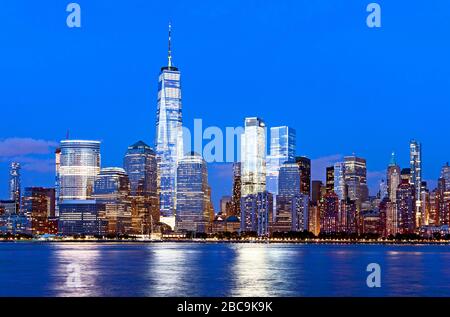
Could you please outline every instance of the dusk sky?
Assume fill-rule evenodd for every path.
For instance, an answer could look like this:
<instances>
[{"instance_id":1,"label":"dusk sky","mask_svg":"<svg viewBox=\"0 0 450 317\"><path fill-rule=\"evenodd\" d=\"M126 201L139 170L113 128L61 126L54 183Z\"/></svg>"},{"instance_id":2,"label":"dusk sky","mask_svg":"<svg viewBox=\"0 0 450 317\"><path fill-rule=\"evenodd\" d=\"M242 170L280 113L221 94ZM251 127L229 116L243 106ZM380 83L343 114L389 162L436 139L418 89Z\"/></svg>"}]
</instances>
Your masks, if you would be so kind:
<instances>
[{"instance_id":1,"label":"dusk sky","mask_svg":"<svg viewBox=\"0 0 450 317\"><path fill-rule=\"evenodd\" d=\"M366 6L373 1L299 0L156 1L142 0L114 1L77 1L81 7L81 28L67 28L67 0L38 1L11 0L2 2L0 13L0 105L1 113L0 136L0 198L8 196L8 166L11 161L22 162L22 186L54 186L54 149L70 130L70 138L102 140L102 167L121 166L126 147L141 139L154 147L158 76L160 67L167 65L167 25L170 20L173 25L173 62L182 73L183 115L184 125L191 128L195 118L203 118L203 126L233 127L242 126L245 116L260 116L270 126L288 125L297 129L297 154L309 156L313 161L313 179L323 179L326 166L352 153L367 159L370 191L375 195L378 182L384 175L392 150L397 153L398 163L403 167L409 167L409 139L418 139L423 145L423 177L434 187L441 168L450 158L449 118L450 112L450 18L450 1L377 1L381 6L382 28L368 28ZM220 196L230 194L232 184L230 164L209 164L209 171L214 201L217 207Z\"/></svg>"}]
</instances>

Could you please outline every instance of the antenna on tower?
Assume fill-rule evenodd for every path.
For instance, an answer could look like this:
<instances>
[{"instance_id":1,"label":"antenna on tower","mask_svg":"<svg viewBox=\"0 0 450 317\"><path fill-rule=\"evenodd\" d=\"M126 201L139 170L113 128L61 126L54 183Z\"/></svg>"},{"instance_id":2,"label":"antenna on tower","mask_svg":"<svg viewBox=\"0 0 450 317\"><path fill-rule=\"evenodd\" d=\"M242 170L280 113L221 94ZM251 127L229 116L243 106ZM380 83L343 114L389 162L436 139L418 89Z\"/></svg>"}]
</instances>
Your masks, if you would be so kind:
<instances>
[{"instance_id":1,"label":"antenna on tower","mask_svg":"<svg viewBox=\"0 0 450 317\"><path fill-rule=\"evenodd\" d=\"M169 69L172 67L172 63L171 46L171 28L172 30L171 22L169 22L168 37L168 67Z\"/></svg>"}]
</instances>

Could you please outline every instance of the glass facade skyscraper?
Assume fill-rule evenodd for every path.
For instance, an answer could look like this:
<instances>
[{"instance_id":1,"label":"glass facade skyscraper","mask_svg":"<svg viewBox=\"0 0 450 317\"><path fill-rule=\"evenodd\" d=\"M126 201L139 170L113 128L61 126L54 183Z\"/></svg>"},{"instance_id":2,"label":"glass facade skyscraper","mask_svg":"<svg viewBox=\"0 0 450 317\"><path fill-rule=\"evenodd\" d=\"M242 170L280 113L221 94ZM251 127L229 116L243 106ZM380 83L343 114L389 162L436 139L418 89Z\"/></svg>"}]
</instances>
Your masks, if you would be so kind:
<instances>
[{"instance_id":1,"label":"glass facade skyscraper","mask_svg":"<svg viewBox=\"0 0 450 317\"><path fill-rule=\"evenodd\" d=\"M422 147L420 143L415 140L411 140L410 145L410 167L411 171L410 178L410 184L414 186L415 206L416 216L420 217L421 211L421 195L422 187L421 189L422 179Z\"/></svg>"},{"instance_id":2,"label":"glass facade skyscraper","mask_svg":"<svg viewBox=\"0 0 450 317\"><path fill-rule=\"evenodd\" d=\"M131 224L130 181L124 169L115 167L101 169L100 174L96 177L93 196L99 206L99 211L101 218L107 221L107 232L110 234L124 234L130 232Z\"/></svg>"},{"instance_id":3,"label":"glass facade skyscraper","mask_svg":"<svg viewBox=\"0 0 450 317\"><path fill-rule=\"evenodd\" d=\"M175 227L177 231L198 232L207 232L210 219L210 201L208 181L207 167L206 163L199 154L192 152L179 160L177 171L177 186L176 225Z\"/></svg>"},{"instance_id":4,"label":"glass facade skyscraper","mask_svg":"<svg viewBox=\"0 0 450 317\"><path fill-rule=\"evenodd\" d=\"M348 197L352 200L357 201L360 203L367 201L368 197L367 177L367 173L366 160L362 158L357 157L353 155L344 158L345 162L345 183L348 188Z\"/></svg>"},{"instance_id":5,"label":"glass facade skyscraper","mask_svg":"<svg viewBox=\"0 0 450 317\"><path fill-rule=\"evenodd\" d=\"M162 67L159 77L156 128L156 153L158 172L158 187L161 217L173 217L175 214L176 198L176 192L177 162L183 155L182 113L180 71L172 65L171 46L171 32L169 27L169 43L168 66Z\"/></svg>"},{"instance_id":6,"label":"glass facade skyscraper","mask_svg":"<svg viewBox=\"0 0 450 317\"><path fill-rule=\"evenodd\" d=\"M445 186L445 191L450 192L450 167L448 162L443 166L441 170L441 177L444 181Z\"/></svg>"},{"instance_id":7,"label":"glass facade skyscraper","mask_svg":"<svg viewBox=\"0 0 450 317\"><path fill-rule=\"evenodd\" d=\"M9 188L10 200L15 202L16 204L16 213L19 213L20 209L21 201L21 187L20 170L21 168L20 163L16 162L12 162L10 167L10 171Z\"/></svg>"},{"instance_id":8,"label":"glass facade skyscraper","mask_svg":"<svg viewBox=\"0 0 450 317\"><path fill-rule=\"evenodd\" d=\"M252 194L260 193L266 191L266 125L260 118L252 117L245 119L245 128L244 132L241 136L241 165L242 197Z\"/></svg>"},{"instance_id":9,"label":"glass facade skyscraper","mask_svg":"<svg viewBox=\"0 0 450 317\"><path fill-rule=\"evenodd\" d=\"M92 195L95 178L100 172L100 141L74 140L62 140L60 146L61 151L60 155L59 178L59 202L66 200L82 200L91 199Z\"/></svg>"},{"instance_id":10,"label":"glass facade skyscraper","mask_svg":"<svg viewBox=\"0 0 450 317\"><path fill-rule=\"evenodd\" d=\"M157 192L157 165L155 152L146 144L142 141L139 141L128 147L127 151L124 158L124 168L129 177L130 185L130 191L132 206L132 232L139 234L153 232L153 224L157 223L160 219L159 200Z\"/></svg>"},{"instance_id":11,"label":"glass facade skyscraper","mask_svg":"<svg viewBox=\"0 0 450 317\"><path fill-rule=\"evenodd\" d=\"M275 127L270 128L270 155L267 156L267 164L266 185L267 191L274 195L278 195L278 183L279 171L282 164L288 161L292 161L295 159L296 145L296 131L292 128L285 126Z\"/></svg>"}]
</instances>

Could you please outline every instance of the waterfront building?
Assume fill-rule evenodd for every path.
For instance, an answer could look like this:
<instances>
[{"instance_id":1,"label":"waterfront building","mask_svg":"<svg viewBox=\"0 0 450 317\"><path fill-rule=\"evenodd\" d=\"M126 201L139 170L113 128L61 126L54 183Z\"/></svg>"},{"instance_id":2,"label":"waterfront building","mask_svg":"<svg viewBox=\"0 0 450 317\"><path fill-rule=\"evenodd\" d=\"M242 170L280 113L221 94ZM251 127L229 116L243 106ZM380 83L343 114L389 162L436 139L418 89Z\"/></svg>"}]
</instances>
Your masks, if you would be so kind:
<instances>
[{"instance_id":1,"label":"waterfront building","mask_svg":"<svg viewBox=\"0 0 450 317\"><path fill-rule=\"evenodd\" d=\"M269 219L272 219L273 207L273 195L266 191L248 195L242 197L241 202L241 213L242 211L240 232L255 232L259 236L269 236Z\"/></svg>"},{"instance_id":2,"label":"waterfront building","mask_svg":"<svg viewBox=\"0 0 450 317\"><path fill-rule=\"evenodd\" d=\"M157 168L156 155L152 148L142 141L138 141L128 147L124 157L123 165L129 179L130 187L131 217L132 223L132 227L131 231L136 234L147 234L155 230L155 224L160 221L160 211L158 199L157 184Z\"/></svg>"},{"instance_id":3,"label":"waterfront building","mask_svg":"<svg viewBox=\"0 0 450 317\"><path fill-rule=\"evenodd\" d=\"M401 170L399 166L397 165L395 157L395 153L393 151L390 163L387 170L387 186L388 196L391 202L394 203L396 202L396 195L397 189L400 184L401 176Z\"/></svg>"},{"instance_id":4,"label":"waterfront building","mask_svg":"<svg viewBox=\"0 0 450 317\"><path fill-rule=\"evenodd\" d=\"M321 220L320 213L321 209L321 205L320 203L317 205L313 205L309 206L309 215L308 219L309 221L308 230L314 234L315 236L319 235L320 231L320 224ZM325 197L326 193L322 196L321 200L322 202L324 195Z\"/></svg>"},{"instance_id":5,"label":"waterfront building","mask_svg":"<svg viewBox=\"0 0 450 317\"><path fill-rule=\"evenodd\" d=\"M266 126L262 119L254 117L245 118L245 125L244 132L241 136L241 186L241 196L244 197L248 195L252 195L266 191L266 159L265 155L266 145Z\"/></svg>"},{"instance_id":6,"label":"waterfront building","mask_svg":"<svg viewBox=\"0 0 450 317\"><path fill-rule=\"evenodd\" d=\"M88 200L92 199L92 195L95 179L100 171L100 141L74 140L63 140L60 144L61 151L60 155L59 178L60 182L59 187L59 201L56 203L61 203L65 200Z\"/></svg>"},{"instance_id":7,"label":"waterfront building","mask_svg":"<svg viewBox=\"0 0 450 317\"><path fill-rule=\"evenodd\" d=\"M328 193L334 190L335 186L334 185L335 180L334 171L334 166L330 166L326 168L326 192Z\"/></svg>"},{"instance_id":8,"label":"waterfront building","mask_svg":"<svg viewBox=\"0 0 450 317\"><path fill-rule=\"evenodd\" d=\"M399 231L398 215L396 202L389 201L387 202L386 203L386 235L388 236L390 235L395 236Z\"/></svg>"},{"instance_id":9,"label":"waterfront building","mask_svg":"<svg viewBox=\"0 0 450 317\"><path fill-rule=\"evenodd\" d=\"M410 177L410 184L414 187L415 195L414 193L415 201L415 213L420 218L422 205L421 198L422 172L422 145L415 140L411 140L410 145L410 168L411 172Z\"/></svg>"},{"instance_id":10,"label":"waterfront building","mask_svg":"<svg viewBox=\"0 0 450 317\"><path fill-rule=\"evenodd\" d=\"M234 216L223 217L225 216L219 215L214 219L212 226L212 230L211 230L213 234L219 233L223 233L227 232L232 233L238 233L240 229L240 221L238 217L233 215Z\"/></svg>"},{"instance_id":11,"label":"waterfront building","mask_svg":"<svg viewBox=\"0 0 450 317\"><path fill-rule=\"evenodd\" d=\"M322 181L317 180L313 180L312 182L311 189L311 202L313 205L317 205L319 202L321 198L324 187Z\"/></svg>"},{"instance_id":12,"label":"waterfront building","mask_svg":"<svg viewBox=\"0 0 450 317\"><path fill-rule=\"evenodd\" d=\"M177 174L177 164L179 159L183 157L184 151L183 145L182 120L181 75L179 69L172 64L171 35L171 27L169 24L169 31L168 66L162 67L159 77L156 128L156 155L158 175L157 182L159 196L160 212L161 216L165 218L175 218Z\"/></svg>"},{"instance_id":13,"label":"waterfront building","mask_svg":"<svg viewBox=\"0 0 450 317\"><path fill-rule=\"evenodd\" d=\"M179 160L178 167L177 178L176 223L175 228L177 231L194 232L208 232L211 219L210 192L208 181L207 167L206 163L200 155L194 152L191 152Z\"/></svg>"},{"instance_id":14,"label":"waterfront building","mask_svg":"<svg viewBox=\"0 0 450 317\"><path fill-rule=\"evenodd\" d=\"M346 200L347 196L346 195L347 191L346 189L347 187L345 181L345 163L343 162L336 162L333 168L334 182L334 192L338 197L340 201L345 200ZM329 193L332 191L328 192Z\"/></svg>"},{"instance_id":15,"label":"waterfront building","mask_svg":"<svg viewBox=\"0 0 450 317\"><path fill-rule=\"evenodd\" d=\"M326 194L322 199L320 206L321 210L320 211L320 232L328 234L331 233L335 233L339 231L339 198L336 193L332 192Z\"/></svg>"},{"instance_id":16,"label":"waterfront building","mask_svg":"<svg viewBox=\"0 0 450 317\"><path fill-rule=\"evenodd\" d=\"M60 191L60 183L61 185L60 178L60 174L61 154L61 150L58 146L55 151L55 216L59 218L59 211Z\"/></svg>"},{"instance_id":17,"label":"waterfront building","mask_svg":"<svg viewBox=\"0 0 450 317\"><path fill-rule=\"evenodd\" d=\"M450 167L448 162L443 166L441 170L441 178L444 179L445 186L444 186L445 191L450 192Z\"/></svg>"},{"instance_id":18,"label":"waterfront building","mask_svg":"<svg viewBox=\"0 0 450 317\"><path fill-rule=\"evenodd\" d=\"M130 189L130 184L128 176L123 168L113 167L108 168L102 168L95 181L94 188L93 197L96 201L99 213L99 217L107 222L107 233L112 235L123 234L128 234L132 232L131 227L131 212Z\"/></svg>"},{"instance_id":19,"label":"waterfront building","mask_svg":"<svg viewBox=\"0 0 450 317\"><path fill-rule=\"evenodd\" d=\"M232 198L231 211L230 215L233 215L239 217L241 214L241 208L240 210L241 202L241 163L236 161L233 165L233 183Z\"/></svg>"},{"instance_id":20,"label":"waterfront building","mask_svg":"<svg viewBox=\"0 0 450 317\"><path fill-rule=\"evenodd\" d=\"M399 232L403 234L415 233L416 224L415 205L415 196L414 186L407 179L403 179L397 190L396 197L397 195L397 204L398 220Z\"/></svg>"},{"instance_id":21,"label":"waterfront building","mask_svg":"<svg viewBox=\"0 0 450 317\"><path fill-rule=\"evenodd\" d=\"M362 230L361 230L363 234L371 234L380 235L380 237L383 233L383 229L382 227L380 214L378 211L370 210L362 212L361 219L361 223Z\"/></svg>"},{"instance_id":22,"label":"waterfront building","mask_svg":"<svg viewBox=\"0 0 450 317\"><path fill-rule=\"evenodd\" d=\"M22 200L22 209L24 214L30 219L31 225L31 232L33 235L56 234L58 226L55 214L55 188L29 187L25 187L24 194Z\"/></svg>"},{"instance_id":23,"label":"waterfront building","mask_svg":"<svg viewBox=\"0 0 450 317\"><path fill-rule=\"evenodd\" d=\"M291 231L293 225L293 215L302 212L297 208L303 208L293 199L301 194L300 190L301 186L301 172L297 163L293 161L288 161L281 165L279 173L279 180L278 191L279 193L276 200L276 209L274 213L274 217L272 219L271 232L286 232ZM305 219L307 219L306 215Z\"/></svg>"},{"instance_id":24,"label":"waterfront building","mask_svg":"<svg viewBox=\"0 0 450 317\"><path fill-rule=\"evenodd\" d=\"M300 168L301 176L300 192L305 195L309 197L311 196L311 161L309 158L302 156L298 157L296 157L296 162Z\"/></svg>"},{"instance_id":25,"label":"waterfront building","mask_svg":"<svg viewBox=\"0 0 450 317\"><path fill-rule=\"evenodd\" d=\"M17 214L17 205L15 200L0 200L0 215L13 215Z\"/></svg>"},{"instance_id":26,"label":"waterfront building","mask_svg":"<svg viewBox=\"0 0 450 317\"><path fill-rule=\"evenodd\" d=\"M20 213L21 197L21 177L20 172L21 168L20 163L16 162L12 162L10 167L9 190L9 199L15 202L16 206L16 210L15 213L18 214Z\"/></svg>"},{"instance_id":27,"label":"waterfront building","mask_svg":"<svg viewBox=\"0 0 450 317\"><path fill-rule=\"evenodd\" d=\"M95 200L63 200L60 204L59 232L64 235L74 236L75 235L84 235L89 236L102 235L106 234L107 225L106 221L99 216L99 206Z\"/></svg>"},{"instance_id":28,"label":"waterfront building","mask_svg":"<svg viewBox=\"0 0 450 317\"><path fill-rule=\"evenodd\" d=\"M368 200L368 196L367 177L367 173L366 160L353 155L354 156L348 156L344 158L345 168L345 184L348 188L348 196L351 200L355 200L360 204Z\"/></svg>"},{"instance_id":29,"label":"waterfront building","mask_svg":"<svg viewBox=\"0 0 450 317\"><path fill-rule=\"evenodd\" d=\"M293 197L292 208L292 224L291 231L309 231L309 196L302 194L298 194Z\"/></svg>"},{"instance_id":30,"label":"waterfront building","mask_svg":"<svg viewBox=\"0 0 450 317\"><path fill-rule=\"evenodd\" d=\"M223 215L230 215L231 213L232 196L222 196L222 197L220 200L220 214Z\"/></svg>"},{"instance_id":31,"label":"waterfront building","mask_svg":"<svg viewBox=\"0 0 450 317\"><path fill-rule=\"evenodd\" d=\"M338 231L348 233L358 233L358 215L356 201L355 201L348 198L344 200L340 200L339 204L338 219Z\"/></svg>"},{"instance_id":32,"label":"waterfront building","mask_svg":"<svg viewBox=\"0 0 450 317\"><path fill-rule=\"evenodd\" d=\"M283 164L288 161L292 161L295 159L296 145L296 133L294 129L286 126L279 127L270 127L270 153L267 157L266 186L267 191L273 194L274 200L274 207L276 204L276 195L278 195L278 182L279 172L282 165Z\"/></svg>"}]
</instances>

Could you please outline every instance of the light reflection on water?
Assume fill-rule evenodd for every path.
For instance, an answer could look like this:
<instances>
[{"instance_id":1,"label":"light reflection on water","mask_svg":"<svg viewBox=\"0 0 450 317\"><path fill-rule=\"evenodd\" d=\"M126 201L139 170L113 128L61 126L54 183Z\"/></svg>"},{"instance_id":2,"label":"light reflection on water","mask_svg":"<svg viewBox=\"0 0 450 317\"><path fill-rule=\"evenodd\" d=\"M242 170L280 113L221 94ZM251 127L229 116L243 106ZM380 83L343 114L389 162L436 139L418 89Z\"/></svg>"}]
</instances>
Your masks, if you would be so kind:
<instances>
[{"instance_id":1,"label":"light reflection on water","mask_svg":"<svg viewBox=\"0 0 450 317\"><path fill-rule=\"evenodd\" d=\"M412 296L450 296L450 248L446 246L403 246L357 245L222 244L170 243L144 244L127 244L61 243L57 244L29 243L0 243L0 296ZM382 270L382 288L370 290L366 285L366 266L371 262L380 263ZM80 287L67 287L68 265L80 265Z\"/></svg>"}]
</instances>

